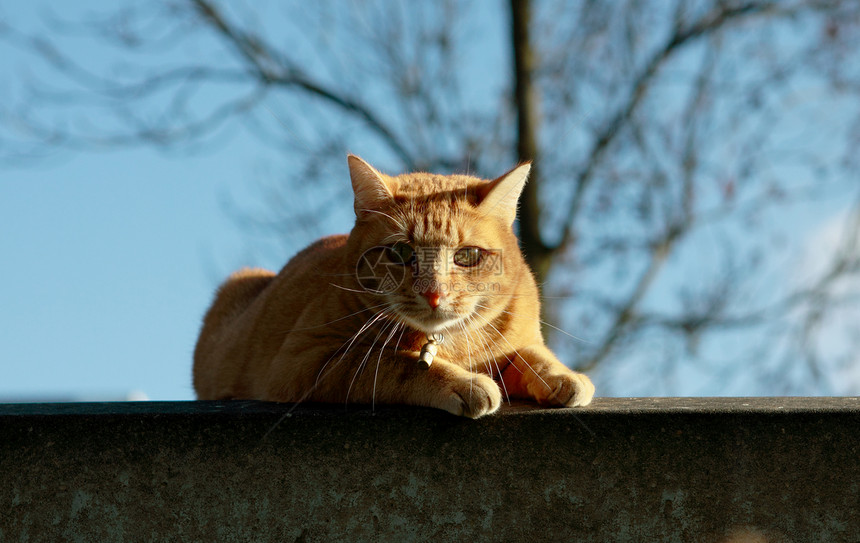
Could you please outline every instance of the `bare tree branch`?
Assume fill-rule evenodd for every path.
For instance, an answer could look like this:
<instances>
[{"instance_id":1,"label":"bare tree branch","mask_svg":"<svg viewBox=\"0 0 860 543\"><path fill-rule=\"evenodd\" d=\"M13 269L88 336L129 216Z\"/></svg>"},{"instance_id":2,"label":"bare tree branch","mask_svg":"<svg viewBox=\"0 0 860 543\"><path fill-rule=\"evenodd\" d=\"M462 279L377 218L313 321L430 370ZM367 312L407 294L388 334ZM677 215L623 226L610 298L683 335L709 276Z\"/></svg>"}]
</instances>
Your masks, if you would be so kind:
<instances>
[{"instance_id":1,"label":"bare tree branch","mask_svg":"<svg viewBox=\"0 0 860 543\"><path fill-rule=\"evenodd\" d=\"M205 18L211 21L213 25L255 70L263 83L301 89L326 101L349 113L357 116L389 146L403 162L406 169L415 169L417 161L388 127L365 105L353 98L341 95L335 91L311 80L296 67L269 50L260 39L252 35L248 35L230 25L213 4L205 0L191 0Z\"/></svg>"},{"instance_id":2,"label":"bare tree branch","mask_svg":"<svg viewBox=\"0 0 860 543\"><path fill-rule=\"evenodd\" d=\"M691 42L720 30L731 22L778 11L777 5L771 2L751 2L735 7L722 6L716 11L708 15L686 28L676 25L674 32L661 49L657 51L634 78L635 82L627 100L598 132L584 165L577 174L574 181L574 193L560 241L549 250L556 251L576 242L576 221L582 209L586 192L592 181L597 167L600 163L609 147L632 116L643 98L660 67L679 49Z\"/></svg>"},{"instance_id":3,"label":"bare tree branch","mask_svg":"<svg viewBox=\"0 0 860 543\"><path fill-rule=\"evenodd\" d=\"M544 309L589 342L554 346L576 365L612 376L616 365L633 364L646 345L660 344L665 371L687 364L721 376L727 372L696 346L716 337L756 333L780 348L748 351L770 353L759 378L773 379L783 365L810 364L806 374L825 380L832 358L820 345L834 315L855 301L856 251L847 244L820 258L829 264L815 279L799 285L777 264L809 234L786 228L787 208L818 205L830 194L844 201L852 186L860 121L857 39L860 34L860 3L834 0L748 0L569 2L510 0L502 13L493 5L455 0L433 3L371 1L347 5L325 1L289 6L277 38L267 33L264 13L211 0L173 0L125 7L87 23L56 26L43 35L29 36L0 21L0 45L11 44L42 63L23 87L25 100L0 105L0 153L34 156L50 148L82 149L141 144L172 148L207 144L234 121L288 158L291 173L305 183L277 179L261 190L272 213L248 212L240 223L255 236L269 228L281 242L285 230L317 235L329 227L316 205L322 199L348 199L348 187L335 181L344 149L367 142L392 168L464 171L486 177L496 176L514 158L533 161L532 177L522 198L519 225L522 247L543 288ZM120 69L102 68L62 46L68 36L90 36L113 48ZM507 59L471 21L499 25L512 57L507 71L497 68ZM208 51L222 45L228 54L216 59L183 55L185 44ZM776 268L780 280L759 292L754 284ZM839 104L813 108L817 100Z\"/></svg>"}]
</instances>

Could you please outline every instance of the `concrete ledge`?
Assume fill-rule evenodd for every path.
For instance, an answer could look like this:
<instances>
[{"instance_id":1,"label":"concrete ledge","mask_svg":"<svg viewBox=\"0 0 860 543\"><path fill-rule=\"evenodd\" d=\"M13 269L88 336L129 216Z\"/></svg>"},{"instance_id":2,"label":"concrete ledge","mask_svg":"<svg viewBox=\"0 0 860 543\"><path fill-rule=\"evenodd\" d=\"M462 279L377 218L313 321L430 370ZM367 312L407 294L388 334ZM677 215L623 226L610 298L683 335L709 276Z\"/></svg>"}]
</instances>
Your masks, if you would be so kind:
<instances>
[{"instance_id":1,"label":"concrete ledge","mask_svg":"<svg viewBox=\"0 0 860 543\"><path fill-rule=\"evenodd\" d=\"M0 541L546 541L723 541L747 532L765 537L757 541L858 541L860 526L860 398L645 398L641 399L598 399L589 409L543 410L516 405L499 414L472 422L427 409L281 405L256 402L166 402L83 404L0 404Z\"/></svg>"}]
</instances>

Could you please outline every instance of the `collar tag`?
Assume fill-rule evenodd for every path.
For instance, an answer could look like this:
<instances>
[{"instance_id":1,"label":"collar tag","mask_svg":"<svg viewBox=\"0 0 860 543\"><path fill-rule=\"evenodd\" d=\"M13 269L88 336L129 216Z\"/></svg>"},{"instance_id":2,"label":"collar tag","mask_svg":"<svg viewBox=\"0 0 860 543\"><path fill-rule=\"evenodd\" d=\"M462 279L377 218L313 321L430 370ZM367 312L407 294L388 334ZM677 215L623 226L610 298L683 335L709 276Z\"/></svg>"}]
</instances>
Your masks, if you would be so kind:
<instances>
[{"instance_id":1,"label":"collar tag","mask_svg":"<svg viewBox=\"0 0 860 543\"><path fill-rule=\"evenodd\" d=\"M419 362L425 369L429 369L432 364L434 358L438 351L438 345L444 341L444 337L440 332L426 335L426 342L422 347L419 356Z\"/></svg>"}]
</instances>

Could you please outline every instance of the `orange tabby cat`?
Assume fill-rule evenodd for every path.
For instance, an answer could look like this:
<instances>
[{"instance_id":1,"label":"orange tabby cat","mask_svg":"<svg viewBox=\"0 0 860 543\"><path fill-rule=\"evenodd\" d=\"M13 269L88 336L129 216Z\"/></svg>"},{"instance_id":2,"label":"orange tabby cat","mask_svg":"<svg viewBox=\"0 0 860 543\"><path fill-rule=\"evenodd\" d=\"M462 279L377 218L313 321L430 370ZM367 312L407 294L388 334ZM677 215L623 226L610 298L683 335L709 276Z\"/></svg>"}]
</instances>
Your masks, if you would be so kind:
<instances>
[{"instance_id":1,"label":"orange tabby cat","mask_svg":"<svg viewBox=\"0 0 860 543\"><path fill-rule=\"evenodd\" d=\"M303 401L405 404L434 407L473 418L497 411L504 393L511 398L523 398L554 406L582 406L590 403L595 389L588 378L565 367L544 344L539 325L539 299L536 284L520 252L512 227L518 199L531 167L525 163L492 182L461 175L406 174L395 177L384 175L356 156L347 157L355 198L356 223L350 234L323 238L296 254L278 274L251 268L234 273L220 288L206 316L194 353L193 384L199 399L256 399L283 402Z\"/></svg>"}]
</instances>

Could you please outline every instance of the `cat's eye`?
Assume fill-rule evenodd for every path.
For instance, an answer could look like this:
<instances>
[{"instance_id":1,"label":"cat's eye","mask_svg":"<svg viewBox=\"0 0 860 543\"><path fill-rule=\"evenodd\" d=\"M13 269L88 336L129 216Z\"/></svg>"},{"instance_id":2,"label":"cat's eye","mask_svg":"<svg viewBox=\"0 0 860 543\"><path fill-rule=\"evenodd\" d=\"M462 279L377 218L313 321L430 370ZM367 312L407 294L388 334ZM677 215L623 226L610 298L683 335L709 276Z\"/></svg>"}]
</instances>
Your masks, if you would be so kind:
<instances>
[{"instance_id":1,"label":"cat's eye","mask_svg":"<svg viewBox=\"0 0 860 543\"><path fill-rule=\"evenodd\" d=\"M397 242L389 248L392 254L391 257L392 262L403 265L411 264L415 256L414 253L414 249L407 243L401 242Z\"/></svg>"},{"instance_id":2,"label":"cat's eye","mask_svg":"<svg viewBox=\"0 0 860 543\"><path fill-rule=\"evenodd\" d=\"M456 265L463 267L472 267L476 266L482 262L485 255L485 251L478 247L470 247L462 247L456 251L453 258Z\"/></svg>"}]
</instances>

